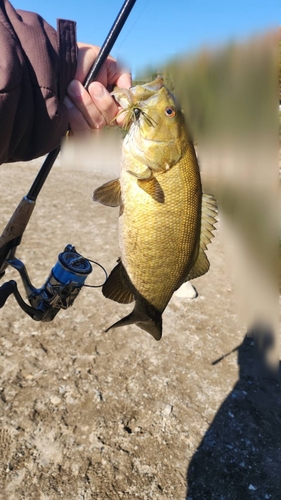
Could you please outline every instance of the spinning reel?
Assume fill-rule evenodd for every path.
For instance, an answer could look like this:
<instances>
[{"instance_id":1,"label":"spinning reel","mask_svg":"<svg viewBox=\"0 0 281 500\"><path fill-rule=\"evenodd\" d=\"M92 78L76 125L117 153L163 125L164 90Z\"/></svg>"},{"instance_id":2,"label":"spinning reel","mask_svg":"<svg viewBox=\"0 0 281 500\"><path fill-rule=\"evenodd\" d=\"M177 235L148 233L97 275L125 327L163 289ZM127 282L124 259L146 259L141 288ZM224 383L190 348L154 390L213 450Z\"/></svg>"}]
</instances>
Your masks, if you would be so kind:
<instances>
[{"instance_id":1,"label":"spinning reel","mask_svg":"<svg viewBox=\"0 0 281 500\"><path fill-rule=\"evenodd\" d=\"M92 271L92 266L89 260L80 255L72 245L67 245L62 253L59 254L58 259L49 276L44 284L40 289L36 289L31 283L25 266L20 260L15 257L6 259L6 263L15 269L19 271L30 306L24 301L19 292L16 281L10 280L0 287L0 308L3 307L9 295L13 294L21 308L34 320L47 322L52 321L60 309L66 309L71 306L78 295L88 276Z\"/></svg>"}]
</instances>

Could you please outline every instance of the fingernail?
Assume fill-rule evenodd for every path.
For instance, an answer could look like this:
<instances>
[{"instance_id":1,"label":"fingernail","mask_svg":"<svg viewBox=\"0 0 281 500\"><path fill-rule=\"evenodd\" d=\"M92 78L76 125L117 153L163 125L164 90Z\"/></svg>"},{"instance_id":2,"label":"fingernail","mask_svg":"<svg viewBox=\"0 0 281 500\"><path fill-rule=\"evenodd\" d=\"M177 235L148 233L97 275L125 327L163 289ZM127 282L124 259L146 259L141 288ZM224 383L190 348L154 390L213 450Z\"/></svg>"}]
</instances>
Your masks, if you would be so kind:
<instances>
[{"instance_id":1,"label":"fingernail","mask_svg":"<svg viewBox=\"0 0 281 500\"><path fill-rule=\"evenodd\" d=\"M68 86L67 90L69 94L70 94L74 97L81 97L83 91L83 87L81 83L77 80L72 80Z\"/></svg>"},{"instance_id":2,"label":"fingernail","mask_svg":"<svg viewBox=\"0 0 281 500\"><path fill-rule=\"evenodd\" d=\"M74 107L74 104L68 96L65 96L64 99L64 101L63 101L67 108L70 109Z\"/></svg>"},{"instance_id":3,"label":"fingernail","mask_svg":"<svg viewBox=\"0 0 281 500\"><path fill-rule=\"evenodd\" d=\"M91 85L91 94L98 99L102 98L104 96L105 90L104 86L101 83L97 82L93 82Z\"/></svg>"}]
</instances>

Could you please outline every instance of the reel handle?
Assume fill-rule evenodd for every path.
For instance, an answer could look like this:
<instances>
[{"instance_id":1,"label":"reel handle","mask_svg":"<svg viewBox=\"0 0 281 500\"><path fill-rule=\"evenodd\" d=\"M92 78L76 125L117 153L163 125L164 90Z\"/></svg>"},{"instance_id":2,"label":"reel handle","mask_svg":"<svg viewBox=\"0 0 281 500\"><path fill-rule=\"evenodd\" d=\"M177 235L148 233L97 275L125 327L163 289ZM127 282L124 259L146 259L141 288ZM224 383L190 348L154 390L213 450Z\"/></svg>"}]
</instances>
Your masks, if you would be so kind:
<instances>
[{"instance_id":1,"label":"reel handle","mask_svg":"<svg viewBox=\"0 0 281 500\"><path fill-rule=\"evenodd\" d=\"M10 295L14 293L15 285L17 286L15 281L11 280L12 281L6 282L0 287L0 308L2 308L5 304L6 301Z\"/></svg>"},{"instance_id":2,"label":"reel handle","mask_svg":"<svg viewBox=\"0 0 281 500\"><path fill-rule=\"evenodd\" d=\"M12 280L4 283L0 288L0 308L4 307L5 303L9 296L13 294L22 310L28 314L32 319L38 321L42 320L43 315L43 311L37 309L26 304L19 293L16 281Z\"/></svg>"}]
</instances>

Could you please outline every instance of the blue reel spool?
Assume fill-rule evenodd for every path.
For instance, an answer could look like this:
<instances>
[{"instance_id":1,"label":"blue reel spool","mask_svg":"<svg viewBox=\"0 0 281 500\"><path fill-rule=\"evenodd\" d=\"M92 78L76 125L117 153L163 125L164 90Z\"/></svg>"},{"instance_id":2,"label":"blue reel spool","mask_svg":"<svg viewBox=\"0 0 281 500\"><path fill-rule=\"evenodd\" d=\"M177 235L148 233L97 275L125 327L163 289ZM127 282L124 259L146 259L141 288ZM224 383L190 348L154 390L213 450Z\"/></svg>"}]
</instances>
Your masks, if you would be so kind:
<instances>
[{"instance_id":1,"label":"blue reel spool","mask_svg":"<svg viewBox=\"0 0 281 500\"><path fill-rule=\"evenodd\" d=\"M72 251L65 251L59 254L57 263L55 265L52 270L53 275L57 281L63 284L66 284L70 282L77 284L77 287L82 287L85 281L88 276L92 271L92 266L90 262L82 256L76 252Z\"/></svg>"}]
</instances>

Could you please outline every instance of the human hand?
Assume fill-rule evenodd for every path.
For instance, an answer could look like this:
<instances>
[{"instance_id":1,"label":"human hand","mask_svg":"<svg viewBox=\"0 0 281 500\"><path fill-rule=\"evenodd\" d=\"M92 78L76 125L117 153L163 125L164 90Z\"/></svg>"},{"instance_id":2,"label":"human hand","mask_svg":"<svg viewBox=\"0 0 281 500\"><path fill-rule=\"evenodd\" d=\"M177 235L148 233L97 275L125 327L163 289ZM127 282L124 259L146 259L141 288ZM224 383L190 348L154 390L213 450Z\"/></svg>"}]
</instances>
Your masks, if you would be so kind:
<instances>
[{"instance_id":1,"label":"human hand","mask_svg":"<svg viewBox=\"0 0 281 500\"><path fill-rule=\"evenodd\" d=\"M72 133L101 128L109 124L116 118L116 124L122 125L124 114L116 116L121 108L109 93L108 89L111 90L112 86L116 85L122 88L131 88L132 82L130 73L122 71L118 66L115 60L110 56L106 60L98 76L98 80L90 84L87 92L83 85L85 80L99 51L99 47L78 42L78 46L77 67L75 77L69 84L67 90L67 95L64 99L64 104L67 106L69 115L69 122Z\"/></svg>"}]
</instances>

